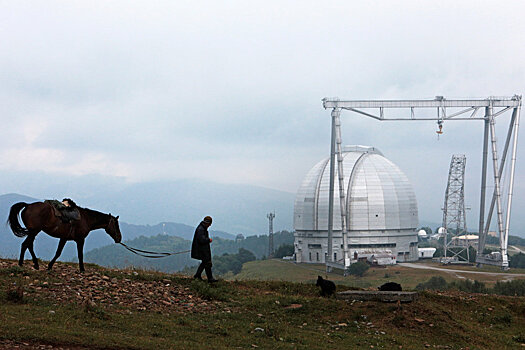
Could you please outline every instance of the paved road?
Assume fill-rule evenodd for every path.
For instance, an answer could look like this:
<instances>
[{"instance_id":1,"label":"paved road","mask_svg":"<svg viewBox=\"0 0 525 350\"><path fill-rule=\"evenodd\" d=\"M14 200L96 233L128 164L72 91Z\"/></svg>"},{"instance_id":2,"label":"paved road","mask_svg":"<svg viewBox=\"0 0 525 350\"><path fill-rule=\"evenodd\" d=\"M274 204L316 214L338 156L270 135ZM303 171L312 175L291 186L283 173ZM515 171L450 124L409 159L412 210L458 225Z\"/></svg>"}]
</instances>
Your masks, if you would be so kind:
<instances>
[{"instance_id":1,"label":"paved road","mask_svg":"<svg viewBox=\"0 0 525 350\"><path fill-rule=\"evenodd\" d=\"M430 266L422 264L408 263L397 263L401 266L412 268L421 269L426 269L435 270L452 273L476 274L488 276L494 276L501 277L507 279L511 279L514 277L521 277L525 278L525 274L512 273L500 272L502 273L495 272L473 271L453 269Z\"/></svg>"}]
</instances>

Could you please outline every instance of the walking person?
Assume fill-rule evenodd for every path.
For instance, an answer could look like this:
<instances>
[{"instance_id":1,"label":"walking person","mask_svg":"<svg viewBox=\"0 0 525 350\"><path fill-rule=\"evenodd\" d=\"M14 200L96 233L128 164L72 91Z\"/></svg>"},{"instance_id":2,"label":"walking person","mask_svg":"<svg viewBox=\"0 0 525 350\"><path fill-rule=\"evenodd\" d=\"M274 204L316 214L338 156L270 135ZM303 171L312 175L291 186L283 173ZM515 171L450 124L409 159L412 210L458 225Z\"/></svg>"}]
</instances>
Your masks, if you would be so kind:
<instances>
[{"instance_id":1,"label":"walking person","mask_svg":"<svg viewBox=\"0 0 525 350\"><path fill-rule=\"evenodd\" d=\"M193 278L202 280L201 275L204 269L209 283L213 283L218 281L212 276L212 267L210 243L213 241L209 236L208 229L212 223L212 219L210 216L206 216L202 221L196 228L192 244L191 255L193 259L201 260L201 263L198 268L196 273Z\"/></svg>"}]
</instances>

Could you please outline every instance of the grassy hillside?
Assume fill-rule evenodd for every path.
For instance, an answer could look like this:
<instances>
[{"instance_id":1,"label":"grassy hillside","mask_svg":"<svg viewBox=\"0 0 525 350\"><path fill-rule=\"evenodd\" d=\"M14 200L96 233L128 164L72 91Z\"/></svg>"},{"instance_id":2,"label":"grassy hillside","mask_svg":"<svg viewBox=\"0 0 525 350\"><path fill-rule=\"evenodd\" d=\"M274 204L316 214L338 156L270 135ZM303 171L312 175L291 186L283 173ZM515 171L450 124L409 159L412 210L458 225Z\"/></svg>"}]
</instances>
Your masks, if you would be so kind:
<instances>
[{"instance_id":1,"label":"grassy hillside","mask_svg":"<svg viewBox=\"0 0 525 350\"><path fill-rule=\"evenodd\" d=\"M442 348L455 349L511 349L525 344L525 297L503 297L455 292L423 292L415 303L401 305L373 302L349 302L332 298L322 298L313 284L272 281L221 281L214 285L177 275L129 270L111 270L88 264L86 273L80 275L75 264L58 263L52 272L34 270L27 265L20 269L13 260L0 260L0 348L37 348L42 346L81 349L87 348L136 349L229 349L233 348L290 349L400 349ZM339 284L338 290L345 289Z\"/></svg>"},{"instance_id":2,"label":"grassy hillside","mask_svg":"<svg viewBox=\"0 0 525 350\"><path fill-rule=\"evenodd\" d=\"M440 276L449 282L467 279L474 279L492 286L495 282L510 279L505 272L498 276L474 274L468 272L502 272L497 267L489 266L479 269L472 266L443 266L439 264L430 262L421 262L424 264L433 267L443 268L448 271L427 270L410 268L399 264L394 266L370 268L363 277L349 276L343 277L341 273L336 272L328 274L328 278L341 285L359 288L376 288L386 282L391 281L401 284L404 289L413 289L420 283L425 282L433 276ZM239 280L275 280L304 283L315 283L318 275L327 276L324 264L298 264L277 259L252 261L244 264L242 271L238 274L228 278ZM525 278L525 269L511 269L508 273L521 273L524 277L514 277L512 279ZM466 272L454 272L450 270L461 270Z\"/></svg>"}]
</instances>

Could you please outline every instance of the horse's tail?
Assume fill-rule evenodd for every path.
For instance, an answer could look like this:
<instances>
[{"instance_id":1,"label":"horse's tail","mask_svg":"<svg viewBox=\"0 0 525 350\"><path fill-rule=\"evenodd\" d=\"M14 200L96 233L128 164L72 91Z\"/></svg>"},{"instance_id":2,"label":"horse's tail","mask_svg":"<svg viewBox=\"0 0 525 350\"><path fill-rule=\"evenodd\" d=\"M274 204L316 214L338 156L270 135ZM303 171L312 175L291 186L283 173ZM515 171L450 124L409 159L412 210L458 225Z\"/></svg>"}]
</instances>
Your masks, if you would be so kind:
<instances>
[{"instance_id":1,"label":"horse's tail","mask_svg":"<svg viewBox=\"0 0 525 350\"><path fill-rule=\"evenodd\" d=\"M18 237L23 237L27 236L29 232L26 228L22 227L20 223L18 218L20 211L28 206L28 204L24 202L18 202L11 207L7 222L14 234Z\"/></svg>"}]
</instances>

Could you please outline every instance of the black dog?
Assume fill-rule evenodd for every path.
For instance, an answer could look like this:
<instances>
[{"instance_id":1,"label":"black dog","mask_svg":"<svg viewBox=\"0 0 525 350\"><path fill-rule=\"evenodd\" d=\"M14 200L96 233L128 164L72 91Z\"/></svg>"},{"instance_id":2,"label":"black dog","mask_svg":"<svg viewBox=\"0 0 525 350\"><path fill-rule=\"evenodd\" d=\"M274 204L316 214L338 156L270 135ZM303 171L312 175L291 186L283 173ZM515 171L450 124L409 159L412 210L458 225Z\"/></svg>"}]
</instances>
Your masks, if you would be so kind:
<instances>
[{"instance_id":1,"label":"black dog","mask_svg":"<svg viewBox=\"0 0 525 350\"><path fill-rule=\"evenodd\" d=\"M378 287L379 292L380 291L402 291L402 288L400 284L393 282L388 282Z\"/></svg>"},{"instance_id":2,"label":"black dog","mask_svg":"<svg viewBox=\"0 0 525 350\"><path fill-rule=\"evenodd\" d=\"M315 285L321 288L321 296L328 296L333 295L336 289L335 283L331 281L323 279L321 276L318 276L318 279Z\"/></svg>"}]
</instances>

